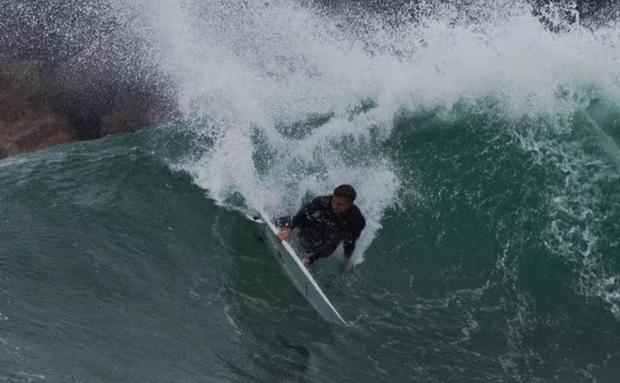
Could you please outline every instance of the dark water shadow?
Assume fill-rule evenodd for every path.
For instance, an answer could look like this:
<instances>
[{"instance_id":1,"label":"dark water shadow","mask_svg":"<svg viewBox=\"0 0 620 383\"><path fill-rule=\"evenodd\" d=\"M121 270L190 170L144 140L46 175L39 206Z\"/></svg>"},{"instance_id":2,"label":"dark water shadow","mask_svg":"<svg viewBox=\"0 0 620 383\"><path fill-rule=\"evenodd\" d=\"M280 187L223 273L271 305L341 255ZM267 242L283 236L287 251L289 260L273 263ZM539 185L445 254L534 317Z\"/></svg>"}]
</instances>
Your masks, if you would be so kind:
<instances>
[{"instance_id":1,"label":"dark water shadow","mask_svg":"<svg viewBox=\"0 0 620 383\"><path fill-rule=\"evenodd\" d=\"M295 288L282 269L272 253L261 226L246 219L239 213L222 210L218 218L217 228L221 245L226 248L230 259L230 271L228 277L228 286L224 294L224 298L230 308L228 312L231 323L235 328L238 335L237 341L241 344L247 363L244 369L239 371L240 377L249 372L254 380L263 381L283 380L287 381L306 382L315 381L309 377L313 355L318 347L333 346L336 342L332 327L319 316ZM238 355L219 355L223 362L233 370L239 369Z\"/></svg>"}]
</instances>

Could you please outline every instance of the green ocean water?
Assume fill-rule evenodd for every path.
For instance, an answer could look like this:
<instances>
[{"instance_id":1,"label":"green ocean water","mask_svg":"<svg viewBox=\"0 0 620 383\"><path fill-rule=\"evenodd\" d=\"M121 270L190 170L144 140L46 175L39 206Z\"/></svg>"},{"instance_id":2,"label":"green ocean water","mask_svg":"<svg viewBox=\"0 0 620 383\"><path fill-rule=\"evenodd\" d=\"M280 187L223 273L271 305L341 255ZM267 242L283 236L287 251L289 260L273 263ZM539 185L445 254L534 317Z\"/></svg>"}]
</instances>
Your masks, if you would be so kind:
<instances>
[{"instance_id":1,"label":"green ocean water","mask_svg":"<svg viewBox=\"0 0 620 383\"><path fill-rule=\"evenodd\" d=\"M474 108L463 104L450 110L402 111L394 120L393 135L375 149L391 157L403 184L399 203L388 208L362 262L347 272L338 254L316 265L312 272L346 319L354 324L350 330L326 324L289 283L257 227L235 210L217 205L187 172L172 167L193 140L191 131L171 125L7 159L0 164L2 215L0 237L0 362L3 381L162 381L340 381L612 381L619 375L618 250L620 207L616 153L606 151L618 142L617 107L599 113L597 126L589 110L577 111L564 131L556 133L536 120L499 118L492 104ZM577 149L580 157L566 158L576 175L560 167L550 144ZM549 146L527 151L517 137L542 135Z\"/></svg>"},{"instance_id":2,"label":"green ocean water","mask_svg":"<svg viewBox=\"0 0 620 383\"><path fill-rule=\"evenodd\" d=\"M71 144L0 161L0 382L616 382L620 373L620 57L617 22L588 26L561 18L576 9L544 7L545 24L532 14L531 4L523 1L418 2L401 17L354 8L323 8L312 2L284 0L259 1L108 1L100 30L109 30L109 18L116 20L115 38L140 42L143 68L179 107L178 121L128 134ZM313 265L312 274L351 327L330 326L310 307L285 276L258 227L241 213L259 207L274 216L293 213L305 200L328 193L340 183L354 184L367 225L358 241L352 270L346 268L340 252ZM126 48L96 34L90 55L103 50L102 65Z\"/></svg>"}]
</instances>

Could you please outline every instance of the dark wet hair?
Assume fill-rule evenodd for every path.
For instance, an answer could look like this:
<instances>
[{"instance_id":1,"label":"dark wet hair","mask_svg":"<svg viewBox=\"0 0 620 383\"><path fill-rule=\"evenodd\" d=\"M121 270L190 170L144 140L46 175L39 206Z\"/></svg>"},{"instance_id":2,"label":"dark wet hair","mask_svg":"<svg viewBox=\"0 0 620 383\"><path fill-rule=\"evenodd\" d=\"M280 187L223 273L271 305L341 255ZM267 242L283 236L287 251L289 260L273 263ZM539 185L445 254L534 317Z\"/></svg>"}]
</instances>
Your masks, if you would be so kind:
<instances>
[{"instance_id":1,"label":"dark wet hair","mask_svg":"<svg viewBox=\"0 0 620 383\"><path fill-rule=\"evenodd\" d=\"M353 187L349 185L345 184L337 186L334 190L333 195L340 197L346 197L349 202L353 202L354 201L356 197L356 193Z\"/></svg>"}]
</instances>

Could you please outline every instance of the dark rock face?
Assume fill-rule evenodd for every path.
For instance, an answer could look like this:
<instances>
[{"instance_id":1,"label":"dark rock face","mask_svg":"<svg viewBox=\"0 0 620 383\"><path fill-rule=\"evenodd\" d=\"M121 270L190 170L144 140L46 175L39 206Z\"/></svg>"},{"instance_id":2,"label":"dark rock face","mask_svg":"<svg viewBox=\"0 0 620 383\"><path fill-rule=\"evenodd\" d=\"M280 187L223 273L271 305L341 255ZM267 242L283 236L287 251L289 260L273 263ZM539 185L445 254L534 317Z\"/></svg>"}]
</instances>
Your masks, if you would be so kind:
<instances>
[{"instance_id":1,"label":"dark rock face","mask_svg":"<svg viewBox=\"0 0 620 383\"><path fill-rule=\"evenodd\" d=\"M46 0L3 0L0 9L0 109L0 158L71 141L93 139L110 134L135 131L143 127L167 121L177 116L174 100L168 95L174 92L170 83L163 78L148 60L149 41L140 41L139 35L131 32L135 22L131 15L119 15L118 2L77 0L50 1ZM579 22L593 26L620 17L618 1L612 0L576 0L573 7L566 7L561 0L531 0L532 11L551 31L558 31L576 21L574 10L579 14ZM337 13L346 12L354 23L358 12L376 12L387 16L408 15L414 23L417 17L422 17L417 6L422 0L309 0ZM555 5L564 12L566 21L563 25L556 25L546 17L546 9ZM449 0L454 6L466 9L474 2L470 0Z\"/></svg>"},{"instance_id":2,"label":"dark rock face","mask_svg":"<svg viewBox=\"0 0 620 383\"><path fill-rule=\"evenodd\" d=\"M42 88L41 73L42 62L36 60L14 61L5 60L0 63L0 158L43 148L50 146L73 141L75 137L75 128L67 117L54 112L48 105Z\"/></svg>"},{"instance_id":3,"label":"dark rock face","mask_svg":"<svg viewBox=\"0 0 620 383\"><path fill-rule=\"evenodd\" d=\"M45 71L45 63L40 60L25 60L0 58L0 158L79 140L93 139L110 134L135 131L143 127L164 122L174 115L174 103L156 88L136 87L130 88L125 84L114 83L102 76L98 78L90 71L77 69L69 64L56 67L53 71Z\"/></svg>"},{"instance_id":4,"label":"dark rock face","mask_svg":"<svg viewBox=\"0 0 620 383\"><path fill-rule=\"evenodd\" d=\"M35 60L28 61L4 61L0 67L0 117L5 121L11 122L23 118L27 111L35 101L34 99L37 93L37 85L39 82L40 62Z\"/></svg>"},{"instance_id":5,"label":"dark rock face","mask_svg":"<svg viewBox=\"0 0 620 383\"><path fill-rule=\"evenodd\" d=\"M12 123L0 121L0 158L23 153L43 149L52 146L75 141L75 126L64 116L54 113L46 114L33 114Z\"/></svg>"},{"instance_id":6,"label":"dark rock face","mask_svg":"<svg viewBox=\"0 0 620 383\"><path fill-rule=\"evenodd\" d=\"M162 123L170 119L174 115L174 111L172 107L172 102L167 100L159 94L142 92L128 92L127 94L123 94L114 101L114 108L101 119L99 134L101 137L116 133L133 132L145 127L155 124Z\"/></svg>"},{"instance_id":7,"label":"dark rock face","mask_svg":"<svg viewBox=\"0 0 620 383\"><path fill-rule=\"evenodd\" d=\"M106 1L65 0L61 2L44 0L5 0L0 8L0 108L0 158L61 143L79 140L95 139L107 134L135 131L140 128L165 121L174 115L174 103L163 85L165 81L158 77L153 65L144 59L148 44L127 32L123 24L128 22Z\"/></svg>"},{"instance_id":8,"label":"dark rock face","mask_svg":"<svg viewBox=\"0 0 620 383\"><path fill-rule=\"evenodd\" d=\"M468 0L440 0L436 1L420 0L341 0L337 1L331 0L315 0L315 2L329 8L335 8L339 10L354 9L362 9L379 13L390 13L409 12L411 16L415 18L415 12L421 5L423 9L438 3L449 3L459 9L466 9L476 4L476 1ZM579 13L581 19L593 24L614 20L620 15L620 9L616 0L575 0L571 2L564 0L528 0L534 15L543 15L545 7L555 7L560 10L565 10L569 20L571 18L570 11L572 8ZM487 0L490 5L494 2Z\"/></svg>"}]
</instances>

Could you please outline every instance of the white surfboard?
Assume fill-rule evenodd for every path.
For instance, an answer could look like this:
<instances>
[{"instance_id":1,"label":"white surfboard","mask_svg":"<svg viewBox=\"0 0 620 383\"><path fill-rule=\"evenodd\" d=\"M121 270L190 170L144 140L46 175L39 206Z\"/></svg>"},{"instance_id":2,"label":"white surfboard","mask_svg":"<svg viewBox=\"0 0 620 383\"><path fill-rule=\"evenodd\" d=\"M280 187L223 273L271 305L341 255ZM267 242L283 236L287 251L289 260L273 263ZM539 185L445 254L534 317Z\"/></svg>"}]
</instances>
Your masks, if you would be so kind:
<instances>
[{"instance_id":1,"label":"white surfboard","mask_svg":"<svg viewBox=\"0 0 620 383\"><path fill-rule=\"evenodd\" d=\"M332 323L349 326L332 304L320 288L308 270L303 264L295 251L287 241L279 241L276 236L279 231L264 212L259 212L261 222L256 219L252 219L258 223L264 223L267 236L275 251L276 256L285 271L293 283L304 297L321 316L326 320Z\"/></svg>"}]
</instances>

